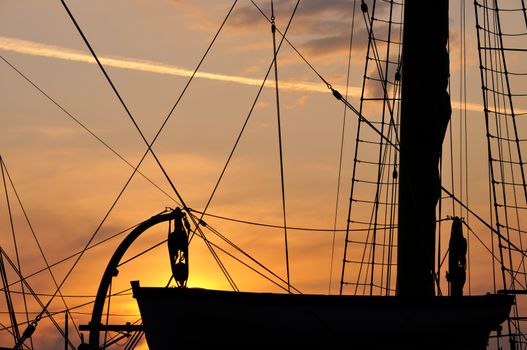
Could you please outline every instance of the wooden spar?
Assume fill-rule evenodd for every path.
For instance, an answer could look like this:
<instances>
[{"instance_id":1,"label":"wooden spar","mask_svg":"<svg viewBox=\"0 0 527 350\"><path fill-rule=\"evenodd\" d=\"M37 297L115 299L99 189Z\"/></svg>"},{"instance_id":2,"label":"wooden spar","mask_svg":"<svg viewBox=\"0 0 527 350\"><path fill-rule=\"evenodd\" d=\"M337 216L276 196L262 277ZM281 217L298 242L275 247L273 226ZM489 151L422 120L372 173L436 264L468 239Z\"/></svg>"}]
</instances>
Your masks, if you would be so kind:
<instances>
[{"instance_id":1,"label":"wooden spar","mask_svg":"<svg viewBox=\"0 0 527 350\"><path fill-rule=\"evenodd\" d=\"M444 135L451 115L450 98L447 91L449 71L449 59L447 50L448 32L448 0L423 1L419 0L405 0L402 64L402 90L400 140L399 194L398 235L397 294L403 296L417 296L434 295L434 279L436 206L440 193L440 183L438 167Z\"/></svg>"}]
</instances>

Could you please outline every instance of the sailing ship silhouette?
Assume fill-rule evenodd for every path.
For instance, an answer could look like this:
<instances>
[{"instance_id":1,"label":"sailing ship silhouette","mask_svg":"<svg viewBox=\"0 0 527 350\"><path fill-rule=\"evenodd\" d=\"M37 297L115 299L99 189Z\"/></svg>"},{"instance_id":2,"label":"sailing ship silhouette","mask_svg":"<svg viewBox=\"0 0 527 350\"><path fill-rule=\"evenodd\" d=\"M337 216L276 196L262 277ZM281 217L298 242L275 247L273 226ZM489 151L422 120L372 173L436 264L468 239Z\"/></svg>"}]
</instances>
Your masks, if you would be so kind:
<instances>
[{"instance_id":1,"label":"sailing ship silhouette","mask_svg":"<svg viewBox=\"0 0 527 350\"><path fill-rule=\"evenodd\" d=\"M438 205L442 195L447 195L473 217L480 218L442 185L441 163L442 151L452 112L449 90L449 0L430 1L407 0L403 2L385 1L387 20L375 16L376 1L360 1L360 9L367 20L368 36L367 63L374 66L378 79L372 79L366 67L363 92L369 80L381 87L381 98L362 96L360 109L355 108L343 93L320 76L330 93L359 120L352 188L358 198L360 191L360 166L367 162L358 155L360 142L371 143L377 150L371 163L378 167L372 200L366 202L351 195L339 295L301 294L291 283L287 266L287 279L277 278L288 293L241 292L188 287L187 282L192 272L192 240L200 238L214 251L203 232L208 226L204 219L207 209L198 212L187 206L152 149L152 143L141 133L148 150L167 177L181 206L151 217L135 227L116 249L103 274L89 323L80 326L80 330L89 332L89 337L77 349L106 348L122 338L144 332L149 349L171 349L179 346L200 347L216 345L233 346L256 340L260 346L307 344L325 346L341 344L343 338L352 339L355 347L381 348L484 349L490 344L489 337L508 337L499 344L522 348L524 341L520 323L518 296L525 292L519 279L525 277L518 266L523 264L525 252L521 245L522 229L512 227L521 243L505 233L509 225L499 221L508 205L495 203L495 225L487 224L499 243L503 288L484 295L466 295L465 288L468 249L464 219L451 212L446 220ZM137 238L148 229L162 223L170 223L167 239L173 286L145 287L138 281L131 281L131 288L141 313L141 324L109 324L102 320L113 280L117 276L125 254ZM500 92L508 101L508 112L500 112L489 98L491 74L507 78L506 55L501 56L502 66L490 66L487 53L504 52L503 42L486 42L485 35L498 35L489 29L488 13L496 13L499 22L498 3L475 2L476 13L485 19L477 26L486 119L503 117L515 123L512 94ZM497 162L508 163L523 176L519 182L509 182L503 174L492 174L493 198L496 203L503 199L497 192L500 185L517 189L527 199L519 134L505 137L494 135L492 126L488 126L491 172ZM358 227L364 224L353 215L361 204L370 208L371 220L365 223L367 236L359 245L365 249L362 262L351 260L351 246L358 243L350 237L354 223ZM273 38L274 60L268 73L275 75L277 105L279 105L278 52L287 35L276 26L272 0L269 19ZM438 239L439 226L445 222L452 223L448 267L441 276L443 258ZM499 159L493 154L501 141L519 144L513 160ZM382 105L382 121L372 120L363 107L369 100ZM398 42L390 33L392 26L401 28L400 54L395 61L388 48ZM15 335L15 348L20 348L36 329L37 320L29 324L24 333ZM117 96L121 98L110 77L86 37L81 35ZM388 32L386 39L381 39L374 28L375 21L384 21ZM282 158L281 165L285 241L288 246ZM350 282L347 276L352 264L360 265L356 282ZM381 200L382 186L388 187L394 196L391 203ZM124 332L124 336L102 341L102 332ZM377 262L375 248L390 256L385 261ZM375 136L376 142L370 142L360 136L361 130ZM521 222L523 206L508 207L518 213L516 217ZM449 292L442 293L440 278L448 281ZM78 30L83 33L72 12L63 3ZM375 236L390 232L389 239L381 241ZM382 58L376 45L381 42L386 57ZM355 288L355 293L345 293L345 287ZM397 14L403 16L403 23L396 22ZM280 108L277 108L280 139ZM527 9L519 7L517 11L526 14ZM389 215L379 213L391 207ZM37 319L44 315L49 302ZM367 284L358 280L366 276ZM370 262L363 259L368 254Z\"/></svg>"}]
</instances>

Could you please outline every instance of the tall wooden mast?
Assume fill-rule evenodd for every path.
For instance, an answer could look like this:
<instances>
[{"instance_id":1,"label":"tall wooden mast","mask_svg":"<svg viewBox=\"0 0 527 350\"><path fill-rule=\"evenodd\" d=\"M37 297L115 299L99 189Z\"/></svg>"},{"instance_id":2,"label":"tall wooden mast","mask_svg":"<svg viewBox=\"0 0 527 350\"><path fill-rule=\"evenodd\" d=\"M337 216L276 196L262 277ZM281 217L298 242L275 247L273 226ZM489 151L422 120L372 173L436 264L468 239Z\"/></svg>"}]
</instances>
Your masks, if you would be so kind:
<instances>
[{"instance_id":1,"label":"tall wooden mast","mask_svg":"<svg viewBox=\"0 0 527 350\"><path fill-rule=\"evenodd\" d=\"M447 50L448 32L448 0L423 1L419 0L405 0L402 64L402 92L400 140L398 239L397 294L403 296L413 296L434 295L434 279L436 206L440 193L440 183L438 166L444 136L451 114L450 98L447 91L449 71L449 59Z\"/></svg>"}]
</instances>

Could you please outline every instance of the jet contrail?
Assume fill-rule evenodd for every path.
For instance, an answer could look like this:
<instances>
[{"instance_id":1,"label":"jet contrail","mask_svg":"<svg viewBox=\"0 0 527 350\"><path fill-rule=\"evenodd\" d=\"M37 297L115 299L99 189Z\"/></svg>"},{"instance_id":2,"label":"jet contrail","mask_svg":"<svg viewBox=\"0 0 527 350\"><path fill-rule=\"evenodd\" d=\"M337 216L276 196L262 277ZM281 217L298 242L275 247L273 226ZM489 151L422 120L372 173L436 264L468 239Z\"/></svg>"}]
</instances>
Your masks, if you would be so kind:
<instances>
[{"instance_id":1,"label":"jet contrail","mask_svg":"<svg viewBox=\"0 0 527 350\"><path fill-rule=\"evenodd\" d=\"M90 55L76 50L19 39L0 36L0 49L4 50L28 55L52 58L71 61L95 64L95 59ZM137 71L186 77L190 77L194 71L179 67L156 62L120 57L100 56L99 59L104 66L112 67ZM196 75L197 78L220 81L253 86L261 86L262 80L238 76L205 72L198 72ZM300 82L281 82L281 88L294 91L319 92L330 92L328 88L322 83ZM361 93L357 87L352 90L352 95L356 97ZM274 87L274 81L267 81L266 87Z\"/></svg>"},{"instance_id":2,"label":"jet contrail","mask_svg":"<svg viewBox=\"0 0 527 350\"><path fill-rule=\"evenodd\" d=\"M14 38L0 36L0 49L27 55L37 56L92 64L96 64L95 59L90 55L76 50ZM158 74L172 75L183 77L190 77L194 71L179 67L151 61L120 57L100 56L99 59L104 66ZM206 72L197 72L196 77L199 78L233 83L237 84L255 86L260 86L262 81L258 79L249 78L241 76L229 75ZM306 92L318 92L329 93L328 89L323 83L301 82L286 82L280 82L281 89L293 91ZM360 98L361 90L357 87L350 87L348 90L349 96L356 98ZM470 111L476 111L480 112L484 109L480 104L468 103L465 108ZM452 108L459 109L463 106L459 101L452 101ZM270 80L266 82L266 87L274 88L275 84ZM335 86L336 89L342 92L346 90L344 86Z\"/></svg>"}]
</instances>

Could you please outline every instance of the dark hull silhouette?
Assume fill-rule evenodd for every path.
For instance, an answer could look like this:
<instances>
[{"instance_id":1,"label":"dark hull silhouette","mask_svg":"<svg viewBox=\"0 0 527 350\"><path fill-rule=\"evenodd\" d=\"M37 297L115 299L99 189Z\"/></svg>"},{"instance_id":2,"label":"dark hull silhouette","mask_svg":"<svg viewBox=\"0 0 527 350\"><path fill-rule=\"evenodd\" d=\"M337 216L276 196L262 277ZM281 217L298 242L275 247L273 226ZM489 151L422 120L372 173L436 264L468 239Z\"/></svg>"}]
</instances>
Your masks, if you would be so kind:
<instances>
[{"instance_id":1,"label":"dark hull silhouette","mask_svg":"<svg viewBox=\"0 0 527 350\"><path fill-rule=\"evenodd\" d=\"M140 287L138 282L132 282L133 293L138 303L142 318L146 339L151 350L171 349L179 346L202 347L206 345L243 346L280 345L287 344L292 346L300 344L320 345L337 344L345 340L349 348L381 348L466 349L486 349L490 331L498 329L500 324L507 318L513 301L512 296L496 295L453 297L423 297L415 298L375 296L341 296L232 292L190 288L164 288Z\"/></svg>"}]
</instances>

